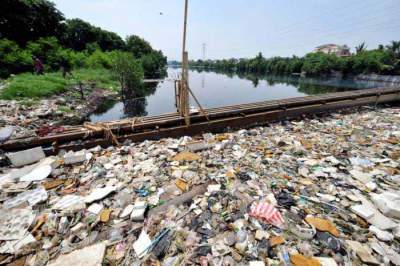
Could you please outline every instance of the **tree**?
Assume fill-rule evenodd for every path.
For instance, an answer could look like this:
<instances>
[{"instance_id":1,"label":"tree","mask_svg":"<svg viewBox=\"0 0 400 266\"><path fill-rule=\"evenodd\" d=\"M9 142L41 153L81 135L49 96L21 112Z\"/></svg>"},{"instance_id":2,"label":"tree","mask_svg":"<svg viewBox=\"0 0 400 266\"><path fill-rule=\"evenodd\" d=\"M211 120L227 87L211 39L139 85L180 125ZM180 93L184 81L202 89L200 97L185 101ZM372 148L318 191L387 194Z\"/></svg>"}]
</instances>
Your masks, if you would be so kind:
<instances>
[{"instance_id":1,"label":"tree","mask_svg":"<svg viewBox=\"0 0 400 266\"><path fill-rule=\"evenodd\" d=\"M391 44L389 45L387 45L387 49L391 51L395 56L396 57L400 57L400 41L391 41Z\"/></svg>"},{"instance_id":2,"label":"tree","mask_svg":"<svg viewBox=\"0 0 400 266\"><path fill-rule=\"evenodd\" d=\"M1 2L0 15L0 38L7 38L14 41L20 45L25 45L28 41L32 41L44 37L54 36L58 38L61 37L63 30L63 25L62 23L65 19L63 14L58 10L52 2L45 0L4 0Z\"/></svg>"},{"instance_id":3,"label":"tree","mask_svg":"<svg viewBox=\"0 0 400 266\"><path fill-rule=\"evenodd\" d=\"M355 47L357 55L358 54L359 54L365 51L367 47L364 41L363 43L362 43L359 45Z\"/></svg>"},{"instance_id":4,"label":"tree","mask_svg":"<svg viewBox=\"0 0 400 266\"><path fill-rule=\"evenodd\" d=\"M121 86L121 91L123 98L126 93L131 92L136 90L140 90L144 76L143 70L142 66L140 62L134 58L132 54L124 52L117 52L113 64L113 71L117 76Z\"/></svg>"},{"instance_id":5,"label":"tree","mask_svg":"<svg viewBox=\"0 0 400 266\"><path fill-rule=\"evenodd\" d=\"M163 76L164 72L165 72L166 58L162 53L161 51L155 51L148 54L142 56L140 60L141 61L144 72L144 76L147 78L154 78L158 77Z\"/></svg>"},{"instance_id":6,"label":"tree","mask_svg":"<svg viewBox=\"0 0 400 266\"><path fill-rule=\"evenodd\" d=\"M97 37L96 35L97 42L103 51L121 50L125 49L125 43L123 39L117 34L116 33L103 30L101 28L97 28Z\"/></svg>"},{"instance_id":7,"label":"tree","mask_svg":"<svg viewBox=\"0 0 400 266\"><path fill-rule=\"evenodd\" d=\"M65 46L74 50L79 51L85 50L87 44L92 43L96 43L96 37L97 35L96 30L91 24L84 21L80 19L72 19L67 21L65 27L65 31L63 36L62 41Z\"/></svg>"},{"instance_id":8,"label":"tree","mask_svg":"<svg viewBox=\"0 0 400 266\"><path fill-rule=\"evenodd\" d=\"M149 43L145 40L135 35L131 35L126 38L126 51L127 51L132 53L134 57L138 59L147 54L149 54L154 51L153 50L153 49Z\"/></svg>"},{"instance_id":9,"label":"tree","mask_svg":"<svg viewBox=\"0 0 400 266\"><path fill-rule=\"evenodd\" d=\"M66 21L64 34L62 38L62 42L65 46L77 51L81 51L86 49L88 44L97 45L104 51L121 50L125 48L125 45L123 39L115 33L103 30L103 29L94 26L87 22L80 19L71 19Z\"/></svg>"}]
</instances>

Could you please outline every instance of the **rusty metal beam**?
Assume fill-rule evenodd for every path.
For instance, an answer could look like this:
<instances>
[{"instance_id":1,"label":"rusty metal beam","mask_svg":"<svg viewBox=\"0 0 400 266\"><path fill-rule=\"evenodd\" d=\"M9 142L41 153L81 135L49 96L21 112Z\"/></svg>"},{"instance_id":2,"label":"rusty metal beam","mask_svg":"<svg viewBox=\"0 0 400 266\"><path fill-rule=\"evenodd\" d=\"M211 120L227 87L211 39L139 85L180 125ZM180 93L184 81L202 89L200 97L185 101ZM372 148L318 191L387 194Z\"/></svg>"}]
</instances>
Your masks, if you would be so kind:
<instances>
[{"instance_id":1,"label":"rusty metal beam","mask_svg":"<svg viewBox=\"0 0 400 266\"><path fill-rule=\"evenodd\" d=\"M336 93L324 95L293 98L279 101L272 101L207 109L206 111L209 117L209 121L201 114L191 116L192 125L186 126L184 118L173 114L144 118L133 127L125 121L105 123L113 132L119 142L129 139L135 141L142 141L148 139L157 139L165 137L178 137L184 135L193 135L205 132L215 132L222 131L229 127L233 128L244 127L298 117L307 114L319 113L337 109L361 105L391 102L400 100L400 88L393 88L389 89L374 89ZM14 151L39 146L45 147L48 153L55 153L60 149L74 150L92 147L99 145L106 146L111 144L104 136L104 131L92 131L82 127L74 127L71 132L44 137L21 139L0 144L0 149L7 151Z\"/></svg>"}]
</instances>

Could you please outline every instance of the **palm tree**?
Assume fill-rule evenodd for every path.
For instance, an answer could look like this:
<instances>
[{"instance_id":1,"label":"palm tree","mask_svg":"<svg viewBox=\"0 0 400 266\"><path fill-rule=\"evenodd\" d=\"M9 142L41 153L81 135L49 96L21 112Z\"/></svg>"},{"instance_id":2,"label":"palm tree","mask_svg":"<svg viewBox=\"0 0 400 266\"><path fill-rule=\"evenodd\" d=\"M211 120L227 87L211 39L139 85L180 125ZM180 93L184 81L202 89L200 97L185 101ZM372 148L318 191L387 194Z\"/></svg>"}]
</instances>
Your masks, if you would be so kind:
<instances>
[{"instance_id":1,"label":"palm tree","mask_svg":"<svg viewBox=\"0 0 400 266\"><path fill-rule=\"evenodd\" d=\"M388 49L394 53L395 55L399 56L400 54L400 41L392 41L390 45L387 45L387 49Z\"/></svg>"},{"instance_id":2,"label":"palm tree","mask_svg":"<svg viewBox=\"0 0 400 266\"><path fill-rule=\"evenodd\" d=\"M359 45L355 47L356 51L357 54L361 53L365 51L367 47L364 41L363 43L362 43Z\"/></svg>"}]
</instances>

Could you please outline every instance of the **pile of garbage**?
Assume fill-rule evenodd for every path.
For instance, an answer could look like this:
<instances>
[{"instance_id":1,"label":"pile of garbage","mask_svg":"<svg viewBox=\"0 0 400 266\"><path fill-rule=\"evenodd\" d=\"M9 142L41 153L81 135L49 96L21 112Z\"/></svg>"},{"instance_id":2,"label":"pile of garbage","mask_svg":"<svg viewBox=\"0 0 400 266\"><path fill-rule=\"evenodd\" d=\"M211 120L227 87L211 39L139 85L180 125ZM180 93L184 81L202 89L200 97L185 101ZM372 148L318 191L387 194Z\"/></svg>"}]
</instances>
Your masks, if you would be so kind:
<instances>
[{"instance_id":1,"label":"pile of garbage","mask_svg":"<svg viewBox=\"0 0 400 266\"><path fill-rule=\"evenodd\" d=\"M116 97L115 92L106 90L97 89L85 92L85 99L81 99L77 91L68 91L63 94L40 100L0 100L0 128L7 128L7 130L0 131L0 142L5 140L7 136L15 139L19 138L37 136L44 136L53 133L61 132L64 130L63 125L73 125L82 123L102 102L106 98ZM5 134L12 131L12 134Z\"/></svg>"},{"instance_id":2,"label":"pile of garbage","mask_svg":"<svg viewBox=\"0 0 400 266\"><path fill-rule=\"evenodd\" d=\"M64 152L47 158L40 147L6 155L11 166L3 168L0 177L0 260L2 264L27 265L205 265L364 265L400 265L400 145L400 109L392 107L383 109L370 109L366 108L298 121L287 121L266 126L220 134L205 134L194 138L166 139L136 143L125 142L121 147L97 148L75 152Z\"/></svg>"}]
</instances>

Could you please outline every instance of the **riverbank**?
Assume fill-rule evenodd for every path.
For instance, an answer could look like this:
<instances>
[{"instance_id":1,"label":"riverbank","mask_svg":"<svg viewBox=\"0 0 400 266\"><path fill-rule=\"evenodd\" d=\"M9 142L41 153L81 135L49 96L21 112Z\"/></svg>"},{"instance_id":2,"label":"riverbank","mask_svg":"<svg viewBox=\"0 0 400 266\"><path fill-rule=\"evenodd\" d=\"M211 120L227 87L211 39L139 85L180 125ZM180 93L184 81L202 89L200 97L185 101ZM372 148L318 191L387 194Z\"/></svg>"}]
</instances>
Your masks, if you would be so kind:
<instances>
[{"instance_id":1,"label":"riverbank","mask_svg":"<svg viewBox=\"0 0 400 266\"><path fill-rule=\"evenodd\" d=\"M219 134L205 134L194 138L166 139L136 143L124 143L121 147L99 148L44 158L38 152L29 162L38 164L18 170L8 167L3 168L0 180L2 208L7 208L7 219L16 219L18 215L25 215L26 223L13 225L12 229L21 233L4 236L6 231L0 229L0 258L3 263L17 262L44 265L79 264L92 265L105 263L122 264L174 264L275 265L282 263L297 265L352 265L392 263L399 266L400 214L398 199L400 159L400 108L375 108L365 107L337 112L321 117L272 124L268 126ZM34 198L28 193L36 193Z\"/></svg>"},{"instance_id":2,"label":"riverbank","mask_svg":"<svg viewBox=\"0 0 400 266\"><path fill-rule=\"evenodd\" d=\"M371 75L359 75L355 77L355 80L359 80L373 82L378 82L382 83L383 86L394 85L392 86L400 85L400 76L379 75L373 74L369 74Z\"/></svg>"},{"instance_id":3,"label":"riverbank","mask_svg":"<svg viewBox=\"0 0 400 266\"><path fill-rule=\"evenodd\" d=\"M13 127L15 132L13 138L36 136L41 134L48 135L53 129L62 130L62 126L75 125L80 124L87 120L87 117L97 109L104 100L111 98L117 98L117 93L111 90L93 89L83 91L83 99L81 96L79 88L72 88L66 92L43 99L4 100L0 100L0 127Z\"/></svg>"},{"instance_id":4,"label":"riverbank","mask_svg":"<svg viewBox=\"0 0 400 266\"><path fill-rule=\"evenodd\" d=\"M38 99L46 98L61 94L70 90L76 90L80 83L86 91L95 88L99 88L117 91L120 85L117 79L109 69L77 69L70 73L64 78L60 72L52 72L41 75L35 75L31 73L26 73L15 75L5 80L1 90L0 91L0 99L9 100Z\"/></svg>"}]
</instances>

